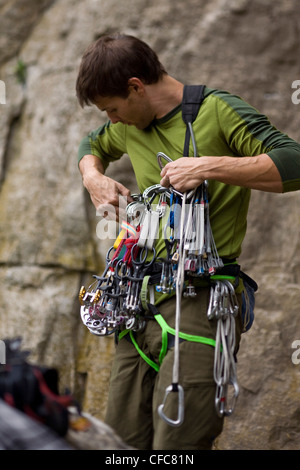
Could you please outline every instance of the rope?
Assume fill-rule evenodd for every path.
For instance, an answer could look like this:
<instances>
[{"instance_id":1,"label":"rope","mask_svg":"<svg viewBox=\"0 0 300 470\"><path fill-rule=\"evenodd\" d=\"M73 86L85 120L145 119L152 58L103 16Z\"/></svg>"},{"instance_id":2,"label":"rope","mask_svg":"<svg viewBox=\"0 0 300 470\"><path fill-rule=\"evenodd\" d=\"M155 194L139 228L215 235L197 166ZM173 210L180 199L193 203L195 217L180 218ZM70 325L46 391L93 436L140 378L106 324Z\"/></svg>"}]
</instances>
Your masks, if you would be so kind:
<instances>
[{"instance_id":1,"label":"rope","mask_svg":"<svg viewBox=\"0 0 300 470\"><path fill-rule=\"evenodd\" d=\"M182 203L182 210L180 226L180 232L179 255L178 266L176 288L176 306L175 329L175 340L174 353L173 376L173 383L178 384L179 378L179 332L180 328L181 306L181 301L184 282L185 251L184 248L185 243L184 238L184 226L186 203L186 193L184 193Z\"/></svg>"}]
</instances>

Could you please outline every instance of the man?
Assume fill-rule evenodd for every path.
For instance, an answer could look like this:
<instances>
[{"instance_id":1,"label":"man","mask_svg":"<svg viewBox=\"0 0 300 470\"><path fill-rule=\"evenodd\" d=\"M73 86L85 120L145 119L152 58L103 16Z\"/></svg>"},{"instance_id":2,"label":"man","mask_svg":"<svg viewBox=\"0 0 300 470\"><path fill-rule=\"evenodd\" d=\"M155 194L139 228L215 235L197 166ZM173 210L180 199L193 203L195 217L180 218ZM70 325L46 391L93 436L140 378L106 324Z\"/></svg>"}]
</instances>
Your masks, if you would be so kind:
<instances>
[{"instance_id":1,"label":"man","mask_svg":"<svg viewBox=\"0 0 300 470\"><path fill-rule=\"evenodd\" d=\"M199 159L183 155L186 128L181 112L184 85L168 74L151 48L139 39L124 35L108 35L102 37L88 48L83 56L77 80L77 95L81 105L94 105L107 113L109 121L82 140L79 150L79 165L84 185L97 209L105 205L114 205L118 216L119 196L132 200L128 188L104 175L107 165L127 153L131 160L140 192L157 183L184 193L199 187L204 181L209 181L210 221L218 253L225 265L231 267L236 265L245 233L247 213L251 189L275 192L300 190L300 145L273 127L267 118L239 98L226 92L205 87L204 100L193 126ZM214 440L222 431L223 419L215 411L214 348L200 342L186 340L180 341L180 381L184 390L184 418L181 426L170 426L156 412L164 400L166 387L172 382L172 369L174 362L174 349L171 341L159 369L151 366L150 359L157 364L162 346L162 326L154 320L148 320L145 329L135 334L131 341L124 338L119 340L112 370L106 420L127 443L139 449L210 449ZM215 338L216 324L208 320L209 286L196 286L197 295L193 297L182 297L180 330L190 337ZM176 298L166 295L155 302L161 316L170 327L175 327ZM166 412L176 418L178 398L177 393L169 395ZM243 328L241 309L236 319L236 353ZM173 160L161 169L156 159L157 152L163 152ZM160 239L155 246L158 258L165 256L165 242ZM242 281L237 295L241 306L245 285Z\"/></svg>"}]
</instances>

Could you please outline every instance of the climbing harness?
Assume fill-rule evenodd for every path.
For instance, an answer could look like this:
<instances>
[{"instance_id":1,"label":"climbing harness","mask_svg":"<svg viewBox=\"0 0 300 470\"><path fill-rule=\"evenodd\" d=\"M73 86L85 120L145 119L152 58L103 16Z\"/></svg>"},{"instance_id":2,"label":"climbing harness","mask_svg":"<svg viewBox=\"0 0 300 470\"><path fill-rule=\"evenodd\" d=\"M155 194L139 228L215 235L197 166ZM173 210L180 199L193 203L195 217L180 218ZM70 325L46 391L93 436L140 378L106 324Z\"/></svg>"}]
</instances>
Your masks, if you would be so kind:
<instances>
[{"instance_id":1,"label":"climbing harness","mask_svg":"<svg viewBox=\"0 0 300 470\"><path fill-rule=\"evenodd\" d=\"M215 348L214 369L214 379L216 383L215 407L219 416L228 416L232 414L239 391L236 375L235 350L235 318L239 310L234 284L237 276L223 275L224 262L218 255L210 223L208 182L204 181L198 188L182 193L172 187L166 188L158 184L149 187L141 194L133 194L133 202L127 205L126 214L127 220L122 222L120 232L114 244L107 252L105 268L101 276L94 275L94 282L86 289L82 287L79 293L81 319L90 332L99 336L106 336L116 333L119 339L127 335L135 346L140 355L158 372L159 364L146 357L137 344L134 333L141 331L145 328L147 320L155 318L162 327L162 350L160 356L160 363L167 351L166 336L170 332L174 337L174 358L171 384L166 388L163 402L158 408L159 416L172 426L180 426L184 419L184 391L179 382L179 339L206 343ZM216 340L185 334L180 330L181 297L195 297L197 294L195 286L200 278L211 288L207 316L208 320L216 323ZM194 158L198 156L192 123L197 115L203 96L203 87L184 87L183 110L183 118L187 128L184 150L184 155L189 155L189 142L192 141ZM161 315L152 315L150 307L154 307L156 294L176 294L175 328L171 329L165 322ZM172 419L165 414L165 404L170 393L178 393L178 413L176 418ZM164 259L157 257L155 245L161 229L167 255ZM173 160L160 151L157 155L158 165L162 168L164 163ZM229 392L233 387L233 398L229 401Z\"/></svg>"}]
</instances>

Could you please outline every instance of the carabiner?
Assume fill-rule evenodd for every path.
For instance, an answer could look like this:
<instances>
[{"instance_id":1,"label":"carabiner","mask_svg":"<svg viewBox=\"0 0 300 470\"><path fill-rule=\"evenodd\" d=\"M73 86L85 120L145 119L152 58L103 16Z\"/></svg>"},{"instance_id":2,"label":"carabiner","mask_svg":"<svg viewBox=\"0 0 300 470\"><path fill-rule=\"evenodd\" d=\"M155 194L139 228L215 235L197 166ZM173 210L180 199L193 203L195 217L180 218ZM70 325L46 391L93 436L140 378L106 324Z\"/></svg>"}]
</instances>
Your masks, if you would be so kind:
<instances>
[{"instance_id":1,"label":"carabiner","mask_svg":"<svg viewBox=\"0 0 300 470\"><path fill-rule=\"evenodd\" d=\"M234 408L239 395L239 387L238 383L236 379L229 381L231 383L218 386L216 391L215 404L216 410L219 417L230 416L233 414ZM232 384L233 390L233 395L231 398L231 404L232 405L228 406L228 386Z\"/></svg>"},{"instance_id":2,"label":"carabiner","mask_svg":"<svg viewBox=\"0 0 300 470\"><path fill-rule=\"evenodd\" d=\"M163 167L162 160L161 161L162 157L168 163L173 162L173 160L162 152L158 152L157 155L157 159L160 169L164 168ZM170 185L168 189L170 192L175 194L183 198L183 193L178 191L174 187ZM195 193L196 189L193 189L187 193L187 199L190 199Z\"/></svg>"},{"instance_id":3,"label":"carabiner","mask_svg":"<svg viewBox=\"0 0 300 470\"><path fill-rule=\"evenodd\" d=\"M173 162L173 160L162 152L158 152L157 155L157 159L160 169L163 169L162 158L168 162L168 163ZM181 197L182 198L184 194L174 189L171 185L168 189L170 192L175 194Z\"/></svg>"},{"instance_id":4,"label":"carabiner","mask_svg":"<svg viewBox=\"0 0 300 470\"><path fill-rule=\"evenodd\" d=\"M148 255L148 249L147 247L143 247L137 255L136 259L135 256L135 252L138 246L138 243L136 243L132 246L131 251L131 258L133 266L137 268L137 267L148 268L154 263L156 256L156 251L154 248L152 249L153 253L152 258L147 262L146 262ZM139 254L139 262L137 258Z\"/></svg>"},{"instance_id":5,"label":"carabiner","mask_svg":"<svg viewBox=\"0 0 300 470\"><path fill-rule=\"evenodd\" d=\"M184 391L181 385L172 383L174 384L172 384L166 388L163 402L158 408L158 413L161 418L168 424L174 427L178 427L179 426L183 423L184 417ZM179 393L178 394L178 412L177 419L173 420L165 415L164 410L165 405L167 397L171 392Z\"/></svg>"},{"instance_id":6,"label":"carabiner","mask_svg":"<svg viewBox=\"0 0 300 470\"><path fill-rule=\"evenodd\" d=\"M167 160L165 161L169 163L173 161L170 157L165 154L161 152L158 152L157 155L157 160L161 170L162 168L163 170L163 164L161 159Z\"/></svg>"}]
</instances>

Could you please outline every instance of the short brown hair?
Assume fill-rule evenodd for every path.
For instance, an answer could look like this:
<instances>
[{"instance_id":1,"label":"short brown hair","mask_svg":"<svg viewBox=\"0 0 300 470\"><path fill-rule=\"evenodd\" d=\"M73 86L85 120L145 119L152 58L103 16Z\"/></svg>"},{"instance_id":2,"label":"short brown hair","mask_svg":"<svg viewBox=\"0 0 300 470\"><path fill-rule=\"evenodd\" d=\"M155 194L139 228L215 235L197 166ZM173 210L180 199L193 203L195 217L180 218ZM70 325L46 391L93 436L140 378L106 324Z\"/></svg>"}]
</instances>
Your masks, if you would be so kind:
<instances>
[{"instance_id":1,"label":"short brown hair","mask_svg":"<svg viewBox=\"0 0 300 470\"><path fill-rule=\"evenodd\" d=\"M106 35L102 36L88 47L82 58L76 84L76 91L77 97L81 106L87 105L91 105L97 97L118 96L124 98L128 97L128 80L133 77L139 78L146 84L157 83L166 72L159 60L155 52L143 41L133 36L117 33L117 34Z\"/></svg>"}]
</instances>

